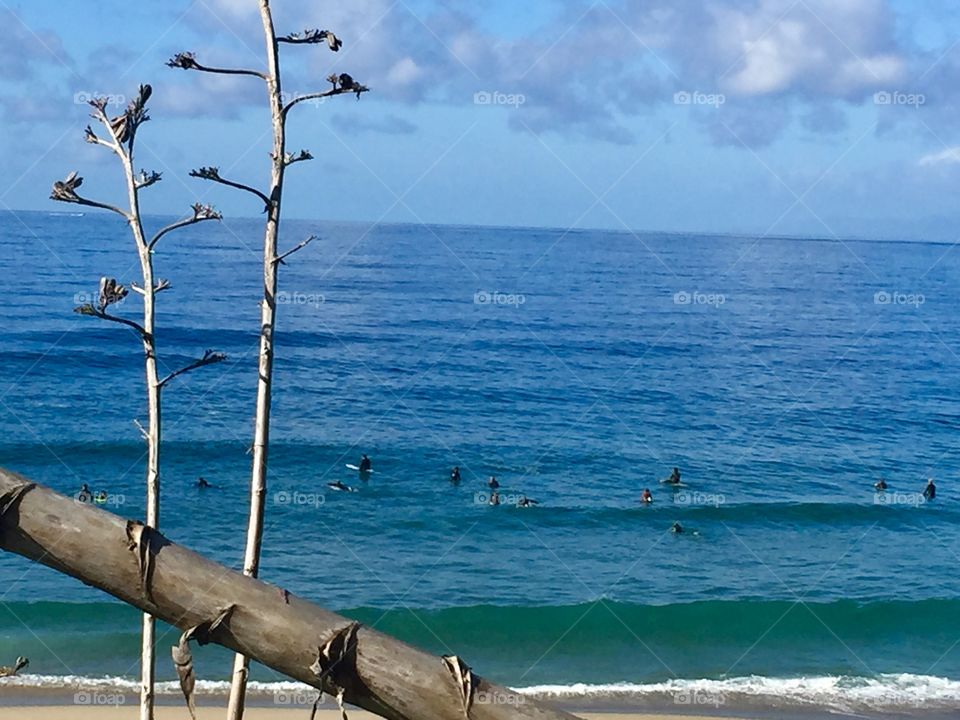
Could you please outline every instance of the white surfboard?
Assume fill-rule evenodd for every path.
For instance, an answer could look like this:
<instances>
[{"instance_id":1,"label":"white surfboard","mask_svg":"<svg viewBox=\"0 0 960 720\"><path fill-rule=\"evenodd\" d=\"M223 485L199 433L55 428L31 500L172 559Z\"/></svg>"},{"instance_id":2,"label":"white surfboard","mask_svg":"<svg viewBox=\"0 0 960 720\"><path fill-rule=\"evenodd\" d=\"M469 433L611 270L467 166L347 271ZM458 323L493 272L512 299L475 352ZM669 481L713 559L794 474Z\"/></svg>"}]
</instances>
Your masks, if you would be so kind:
<instances>
[{"instance_id":1,"label":"white surfboard","mask_svg":"<svg viewBox=\"0 0 960 720\"><path fill-rule=\"evenodd\" d=\"M362 471L360 470L359 466L352 464L346 464L345 467L353 471L373 474L375 471L371 469L370 470Z\"/></svg>"},{"instance_id":2,"label":"white surfboard","mask_svg":"<svg viewBox=\"0 0 960 720\"><path fill-rule=\"evenodd\" d=\"M661 485L666 485L672 487L685 488L689 486L686 483L682 482L677 483L671 482L667 479L663 479L659 481Z\"/></svg>"},{"instance_id":3,"label":"white surfboard","mask_svg":"<svg viewBox=\"0 0 960 720\"><path fill-rule=\"evenodd\" d=\"M348 486L340 487L332 483L328 483L327 486L331 489L337 491L353 492L357 492L356 489Z\"/></svg>"}]
</instances>

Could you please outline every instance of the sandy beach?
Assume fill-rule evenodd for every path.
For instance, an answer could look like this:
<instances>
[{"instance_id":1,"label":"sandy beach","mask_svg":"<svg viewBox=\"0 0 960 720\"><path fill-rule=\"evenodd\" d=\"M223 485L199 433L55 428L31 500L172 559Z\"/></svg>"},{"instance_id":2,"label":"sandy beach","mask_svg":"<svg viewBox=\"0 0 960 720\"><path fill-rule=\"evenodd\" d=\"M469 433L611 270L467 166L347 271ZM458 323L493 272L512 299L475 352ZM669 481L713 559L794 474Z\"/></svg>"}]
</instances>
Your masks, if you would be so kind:
<instances>
[{"instance_id":1,"label":"sandy beach","mask_svg":"<svg viewBox=\"0 0 960 720\"><path fill-rule=\"evenodd\" d=\"M14 706L0 707L0 720L100 720L105 717L116 720L135 719L138 715L138 706L131 705L119 707L31 706ZM252 707L246 710L245 717L251 720L283 720L306 717L309 710L304 708L289 709ZM706 720L704 716L620 714L581 714L585 720L656 720L663 717L672 720ZM156 709L157 720L181 720L188 715L184 707L163 706ZM224 708L211 706L196 709L198 720L213 720L224 716ZM340 720L340 712L332 710L320 710L317 714L317 720ZM351 720L374 720L377 716L361 711L347 711Z\"/></svg>"}]
</instances>

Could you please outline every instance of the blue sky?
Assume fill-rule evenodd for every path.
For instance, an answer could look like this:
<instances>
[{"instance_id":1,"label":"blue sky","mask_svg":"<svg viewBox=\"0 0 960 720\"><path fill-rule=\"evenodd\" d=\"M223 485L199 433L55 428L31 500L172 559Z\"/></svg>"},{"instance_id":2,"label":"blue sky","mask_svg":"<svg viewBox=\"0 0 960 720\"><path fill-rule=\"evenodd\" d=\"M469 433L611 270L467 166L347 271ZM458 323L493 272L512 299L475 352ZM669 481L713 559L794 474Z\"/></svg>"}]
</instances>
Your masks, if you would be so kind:
<instances>
[{"instance_id":1,"label":"blue sky","mask_svg":"<svg viewBox=\"0 0 960 720\"><path fill-rule=\"evenodd\" d=\"M428 0L360 0L352 3L274 0L278 30L333 29L345 42L340 54L310 46L283 48L286 90L295 94L324 88L330 71L348 72L374 90L358 102L349 96L298 108L290 123L290 149L308 148L319 160L291 168L285 211L291 218L752 233L756 234L956 240L960 235L955 189L960 176L960 9L951 3L892 0L579 0L439 2ZM0 209L63 210L46 199L52 182L75 169L85 176L89 196L116 197L117 173L107 152L83 143L89 94L129 98L140 81L153 84L152 120L139 137L138 165L165 173L146 199L148 211L179 214L193 201L211 202L228 215L257 215L249 199L187 177L192 166L217 165L231 178L261 185L267 176L268 124L257 79L206 76L165 68L164 61L179 50L191 50L209 64L260 67L262 44L255 0L177 0L155 3L0 0L5 37L0 43L0 141L4 171L0 186Z\"/></svg>"}]
</instances>

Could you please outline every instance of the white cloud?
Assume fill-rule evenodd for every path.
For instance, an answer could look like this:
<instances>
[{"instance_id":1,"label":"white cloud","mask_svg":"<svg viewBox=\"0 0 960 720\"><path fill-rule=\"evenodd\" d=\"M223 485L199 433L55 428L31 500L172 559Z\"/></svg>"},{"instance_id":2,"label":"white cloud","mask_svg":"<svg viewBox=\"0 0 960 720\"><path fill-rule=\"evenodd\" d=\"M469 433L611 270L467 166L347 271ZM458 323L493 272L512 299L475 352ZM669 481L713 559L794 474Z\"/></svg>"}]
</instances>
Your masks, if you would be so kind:
<instances>
[{"instance_id":1,"label":"white cloud","mask_svg":"<svg viewBox=\"0 0 960 720\"><path fill-rule=\"evenodd\" d=\"M937 153L927 154L919 159L918 165L922 167L931 167L935 166L956 164L960 163L960 146L956 146Z\"/></svg>"}]
</instances>

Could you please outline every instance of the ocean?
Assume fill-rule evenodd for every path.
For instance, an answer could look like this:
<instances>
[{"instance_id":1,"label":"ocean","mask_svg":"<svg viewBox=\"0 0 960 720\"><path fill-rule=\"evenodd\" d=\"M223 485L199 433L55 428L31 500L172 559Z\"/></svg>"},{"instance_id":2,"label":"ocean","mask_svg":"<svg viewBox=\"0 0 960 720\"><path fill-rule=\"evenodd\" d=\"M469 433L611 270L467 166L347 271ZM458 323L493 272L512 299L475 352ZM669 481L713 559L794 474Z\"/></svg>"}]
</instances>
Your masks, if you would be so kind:
<instances>
[{"instance_id":1,"label":"ocean","mask_svg":"<svg viewBox=\"0 0 960 720\"><path fill-rule=\"evenodd\" d=\"M436 653L457 653L485 677L574 708L616 707L724 712L817 712L935 716L960 710L960 495L954 485L960 423L960 252L946 244L476 227L288 222L283 225L284 248L316 233L318 239L282 267L263 579ZM0 465L69 494L85 483L110 493L107 509L135 519L143 516L144 448L133 420L144 416L141 349L129 330L71 312L95 296L100 275L136 281L139 269L125 225L110 216L0 212L0 270L8 283L0 298ZM159 296L158 339L161 366L173 371L211 348L227 353L228 361L177 379L165 390L161 528L171 539L239 569L246 523L260 291L260 220L228 219L167 236L155 256L158 271L173 287ZM0 687L6 702L15 690L98 688L135 694L139 649L139 615L105 595L19 557L0 553L0 664L28 655L27 674ZM227 651L203 648L196 663L205 692L223 692L231 668ZM254 667L255 687L267 698L300 690L265 667ZM177 632L162 628L158 669L165 682L176 678L166 652ZM369 453L375 472L366 481L345 468ZM497 476L503 505L490 507L486 478ZM658 483L677 465L686 486L673 490ZM140 308L133 292L116 312L136 319ZM929 476L938 482L935 502L920 495ZM327 482L354 485L356 493L334 492ZM454 464L463 472L459 487L447 480ZM891 487L879 496L871 486L883 476ZM650 507L638 502L644 487L655 494ZM199 475L216 487L197 490ZM515 507L524 495L539 505Z\"/></svg>"}]
</instances>

